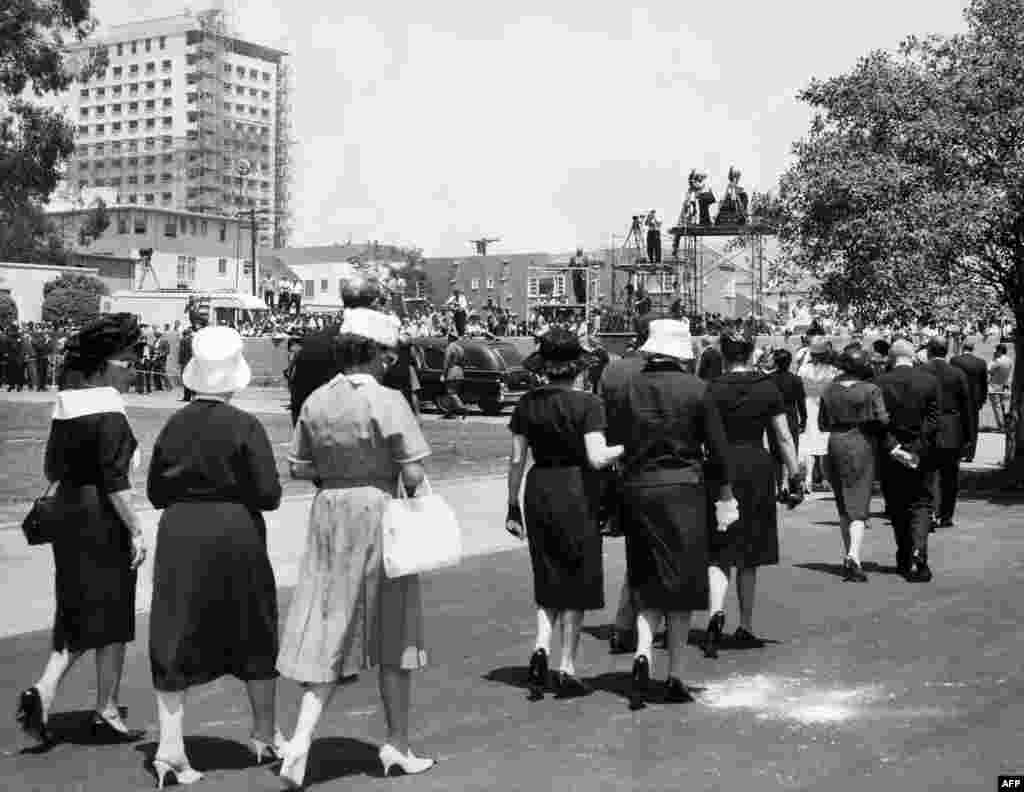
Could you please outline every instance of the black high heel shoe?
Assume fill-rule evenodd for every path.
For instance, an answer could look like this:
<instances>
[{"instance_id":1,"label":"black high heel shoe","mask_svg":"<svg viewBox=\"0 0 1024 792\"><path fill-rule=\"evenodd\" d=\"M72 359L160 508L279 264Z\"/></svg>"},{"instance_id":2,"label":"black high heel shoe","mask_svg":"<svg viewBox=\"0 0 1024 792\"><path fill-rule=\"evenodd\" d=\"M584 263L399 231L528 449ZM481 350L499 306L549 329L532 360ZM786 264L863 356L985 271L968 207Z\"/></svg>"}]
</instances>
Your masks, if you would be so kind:
<instances>
[{"instance_id":1,"label":"black high heel shoe","mask_svg":"<svg viewBox=\"0 0 1024 792\"><path fill-rule=\"evenodd\" d=\"M632 675L632 681L630 695L630 709L635 710L643 709L646 706L645 699L650 683L650 669L649 660L644 656L639 656L634 661Z\"/></svg>"},{"instance_id":2,"label":"black high heel shoe","mask_svg":"<svg viewBox=\"0 0 1024 792\"><path fill-rule=\"evenodd\" d=\"M701 647L706 657L714 659L718 657L718 649L721 643L725 620L725 615L721 612L717 612L712 615L707 627L703 643Z\"/></svg>"},{"instance_id":3,"label":"black high heel shoe","mask_svg":"<svg viewBox=\"0 0 1024 792\"><path fill-rule=\"evenodd\" d=\"M45 746L52 744L52 735L49 731L44 720L41 697L37 688L33 687L22 692L19 698L18 710L15 718L24 732Z\"/></svg>"},{"instance_id":4,"label":"black high heel shoe","mask_svg":"<svg viewBox=\"0 0 1024 792\"><path fill-rule=\"evenodd\" d=\"M684 683L676 677L669 676L666 683L665 701L669 703L689 703L695 701L693 695Z\"/></svg>"},{"instance_id":5,"label":"black high heel shoe","mask_svg":"<svg viewBox=\"0 0 1024 792\"><path fill-rule=\"evenodd\" d=\"M556 697L560 699L576 698L588 695L591 691L589 687L576 676L560 671L555 676L555 685Z\"/></svg>"},{"instance_id":6,"label":"black high heel shoe","mask_svg":"<svg viewBox=\"0 0 1024 792\"><path fill-rule=\"evenodd\" d=\"M534 701L542 699L549 682L549 667L547 653L544 649L537 649L531 657L528 674L529 699Z\"/></svg>"}]
</instances>

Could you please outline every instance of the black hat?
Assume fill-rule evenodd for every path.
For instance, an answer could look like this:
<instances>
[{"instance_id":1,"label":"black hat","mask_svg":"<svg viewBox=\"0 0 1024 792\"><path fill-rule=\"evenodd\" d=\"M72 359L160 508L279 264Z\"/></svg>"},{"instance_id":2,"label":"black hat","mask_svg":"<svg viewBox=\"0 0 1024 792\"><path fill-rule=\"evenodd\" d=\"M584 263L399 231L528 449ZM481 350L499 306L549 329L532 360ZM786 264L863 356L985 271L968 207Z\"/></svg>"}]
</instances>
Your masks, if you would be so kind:
<instances>
[{"instance_id":1,"label":"black hat","mask_svg":"<svg viewBox=\"0 0 1024 792\"><path fill-rule=\"evenodd\" d=\"M527 370L553 378L573 377L591 366L595 361L594 356L583 348L579 338L575 333L557 326L552 328L539 339L539 348L525 359L522 364Z\"/></svg>"}]
</instances>

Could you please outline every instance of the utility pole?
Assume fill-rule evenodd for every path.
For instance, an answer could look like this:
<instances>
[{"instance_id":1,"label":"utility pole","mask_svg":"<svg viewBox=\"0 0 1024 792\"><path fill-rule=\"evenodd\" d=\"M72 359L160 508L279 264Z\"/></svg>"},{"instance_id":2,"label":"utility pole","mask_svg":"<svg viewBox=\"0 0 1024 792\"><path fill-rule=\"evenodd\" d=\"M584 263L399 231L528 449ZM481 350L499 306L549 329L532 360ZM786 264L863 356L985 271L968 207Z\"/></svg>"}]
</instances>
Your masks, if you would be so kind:
<instances>
[{"instance_id":1,"label":"utility pole","mask_svg":"<svg viewBox=\"0 0 1024 792\"><path fill-rule=\"evenodd\" d=\"M249 211L251 223L251 284L253 296L258 296L257 271L257 232L256 211L255 207L251 207Z\"/></svg>"}]
</instances>

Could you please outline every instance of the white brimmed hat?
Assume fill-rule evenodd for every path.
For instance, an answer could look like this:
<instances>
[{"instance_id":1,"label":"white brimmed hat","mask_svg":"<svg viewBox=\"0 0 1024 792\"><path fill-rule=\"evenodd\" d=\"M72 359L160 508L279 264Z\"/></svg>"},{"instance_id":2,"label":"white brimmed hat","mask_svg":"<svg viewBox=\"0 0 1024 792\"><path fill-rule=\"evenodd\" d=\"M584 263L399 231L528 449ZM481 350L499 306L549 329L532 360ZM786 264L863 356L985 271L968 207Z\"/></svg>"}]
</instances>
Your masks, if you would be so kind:
<instances>
[{"instance_id":1,"label":"white brimmed hat","mask_svg":"<svg viewBox=\"0 0 1024 792\"><path fill-rule=\"evenodd\" d=\"M378 311L366 308L345 308L340 333L356 335L369 339L385 347L394 347L398 346L400 323L395 317Z\"/></svg>"},{"instance_id":2,"label":"white brimmed hat","mask_svg":"<svg viewBox=\"0 0 1024 792\"><path fill-rule=\"evenodd\" d=\"M689 323L686 319L680 320L658 319L650 322L648 339L640 348L641 353L664 356L682 360L691 360L695 358L690 330Z\"/></svg>"},{"instance_id":3,"label":"white brimmed hat","mask_svg":"<svg viewBox=\"0 0 1024 792\"><path fill-rule=\"evenodd\" d=\"M194 335L192 343L192 357L186 366L182 376L184 386L197 393L213 394L235 392L245 388L251 380L251 370L243 355L244 343L237 330L224 326L215 326L202 329Z\"/></svg>"}]
</instances>

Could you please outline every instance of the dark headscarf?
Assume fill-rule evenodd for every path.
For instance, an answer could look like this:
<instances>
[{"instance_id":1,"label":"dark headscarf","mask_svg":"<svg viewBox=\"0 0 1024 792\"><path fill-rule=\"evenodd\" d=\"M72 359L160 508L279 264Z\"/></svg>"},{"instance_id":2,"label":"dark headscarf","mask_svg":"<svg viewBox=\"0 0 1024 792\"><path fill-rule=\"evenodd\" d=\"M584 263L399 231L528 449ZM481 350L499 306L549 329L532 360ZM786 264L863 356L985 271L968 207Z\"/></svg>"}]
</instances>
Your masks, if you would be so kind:
<instances>
[{"instance_id":1,"label":"dark headscarf","mask_svg":"<svg viewBox=\"0 0 1024 792\"><path fill-rule=\"evenodd\" d=\"M135 346L142 334L136 317L128 313L116 313L102 316L88 324L68 339L65 348L65 366L70 370L86 374L90 374L98 370L104 361Z\"/></svg>"}]
</instances>

